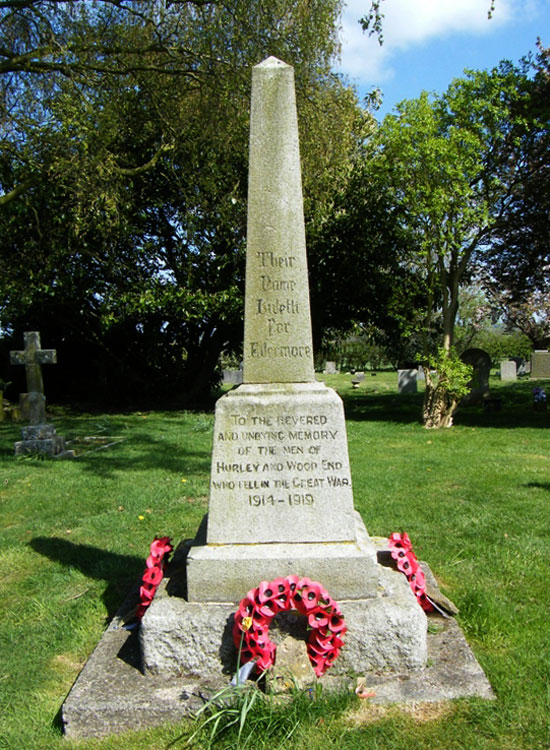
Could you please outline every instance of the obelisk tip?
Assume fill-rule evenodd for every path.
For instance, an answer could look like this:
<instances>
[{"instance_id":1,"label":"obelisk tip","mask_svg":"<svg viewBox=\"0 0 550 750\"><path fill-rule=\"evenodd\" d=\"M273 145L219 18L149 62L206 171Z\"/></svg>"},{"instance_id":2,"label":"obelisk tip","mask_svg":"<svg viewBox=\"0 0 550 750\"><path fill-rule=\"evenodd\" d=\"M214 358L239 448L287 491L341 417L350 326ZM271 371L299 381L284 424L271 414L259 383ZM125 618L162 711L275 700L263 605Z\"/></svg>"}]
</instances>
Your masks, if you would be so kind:
<instances>
[{"instance_id":1,"label":"obelisk tip","mask_svg":"<svg viewBox=\"0 0 550 750\"><path fill-rule=\"evenodd\" d=\"M276 56L270 56L254 67L258 68L290 68L291 66L275 57Z\"/></svg>"}]
</instances>

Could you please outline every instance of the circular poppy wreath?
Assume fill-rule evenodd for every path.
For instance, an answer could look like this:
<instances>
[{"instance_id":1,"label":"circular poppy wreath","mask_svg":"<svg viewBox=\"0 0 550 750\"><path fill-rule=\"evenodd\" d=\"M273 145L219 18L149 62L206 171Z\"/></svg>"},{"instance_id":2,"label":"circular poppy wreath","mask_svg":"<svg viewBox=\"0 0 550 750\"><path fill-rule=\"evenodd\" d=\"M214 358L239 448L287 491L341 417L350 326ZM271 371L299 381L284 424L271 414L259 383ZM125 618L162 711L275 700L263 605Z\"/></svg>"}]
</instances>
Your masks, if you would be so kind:
<instances>
[{"instance_id":1,"label":"circular poppy wreath","mask_svg":"<svg viewBox=\"0 0 550 750\"><path fill-rule=\"evenodd\" d=\"M312 581L308 578L291 575L284 578L278 578L270 582L262 581L257 588L250 590L240 603L234 618L233 635L234 644L240 650L241 664L254 660L257 671L262 672L273 666L276 654L276 646L269 638L269 626L272 619L280 612L294 610L303 615L307 616L310 633L307 644L307 652L315 674L318 678L330 667L338 656L340 649L344 644L342 637L347 630L340 608L320 583Z\"/></svg>"}]
</instances>

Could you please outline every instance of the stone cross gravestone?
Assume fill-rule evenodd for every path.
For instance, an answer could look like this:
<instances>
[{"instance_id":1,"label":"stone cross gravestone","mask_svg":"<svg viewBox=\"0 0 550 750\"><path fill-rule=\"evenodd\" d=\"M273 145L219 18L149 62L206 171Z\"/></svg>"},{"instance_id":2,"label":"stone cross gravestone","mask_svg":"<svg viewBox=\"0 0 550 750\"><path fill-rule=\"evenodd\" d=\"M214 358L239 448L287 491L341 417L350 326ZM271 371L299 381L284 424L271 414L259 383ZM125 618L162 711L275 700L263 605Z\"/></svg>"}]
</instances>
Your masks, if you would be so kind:
<instances>
[{"instance_id":1,"label":"stone cross gravestone","mask_svg":"<svg viewBox=\"0 0 550 750\"><path fill-rule=\"evenodd\" d=\"M46 423L44 388L41 368L41 364L56 364L56 351L52 349L41 349L39 332L24 332L24 351L10 351L10 364L15 365L25 365L27 390L29 397L29 420L32 425Z\"/></svg>"},{"instance_id":2,"label":"stone cross gravestone","mask_svg":"<svg viewBox=\"0 0 550 750\"><path fill-rule=\"evenodd\" d=\"M253 69L252 93L243 384L223 396L216 403L209 506L205 533L199 534L189 549L181 582L185 597L168 596L178 588L175 579L160 589L141 622L140 639L144 669L153 673L174 674L189 671L207 674L222 668L223 655L233 648L227 626L237 602L261 582L293 574L319 581L341 605L348 625L347 650L339 659L339 668L359 671L382 666L420 668L426 660L426 618L402 576L378 564L375 546L354 507L343 404L336 392L315 380L313 355L293 69L272 56Z\"/></svg>"},{"instance_id":3,"label":"stone cross gravestone","mask_svg":"<svg viewBox=\"0 0 550 750\"><path fill-rule=\"evenodd\" d=\"M34 453L42 453L54 456L73 454L65 451L64 439L56 434L55 428L46 422L44 387L41 369L42 364L56 364L56 351L52 349L41 349L40 336L39 332L24 332L24 350L10 352L10 364L15 365L24 365L26 370L27 394L22 394L27 405L30 425L22 429L23 440L15 443L15 455Z\"/></svg>"},{"instance_id":4,"label":"stone cross gravestone","mask_svg":"<svg viewBox=\"0 0 550 750\"><path fill-rule=\"evenodd\" d=\"M515 361L511 360L509 361L505 361L500 363L500 377L502 381L513 381L517 380L517 365Z\"/></svg>"},{"instance_id":5,"label":"stone cross gravestone","mask_svg":"<svg viewBox=\"0 0 550 750\"><path fill-rule=\"evenodd\" d=\"M531 368L530 379L546 379L550 378L550 353L546 350L535 350L531 356Z\"/></svg>"}]
</instances>

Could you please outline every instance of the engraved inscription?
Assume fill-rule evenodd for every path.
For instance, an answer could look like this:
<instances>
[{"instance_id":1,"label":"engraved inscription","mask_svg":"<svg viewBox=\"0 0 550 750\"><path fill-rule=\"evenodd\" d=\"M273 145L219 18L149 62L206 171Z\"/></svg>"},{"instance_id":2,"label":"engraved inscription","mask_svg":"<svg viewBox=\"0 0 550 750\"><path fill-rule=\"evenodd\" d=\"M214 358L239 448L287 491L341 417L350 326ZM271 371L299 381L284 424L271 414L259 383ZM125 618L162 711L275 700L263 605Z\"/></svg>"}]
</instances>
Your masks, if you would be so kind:
<instances>
[{"instance_id":1,"label":"engraved inscription","mask_svg":"<svg viewBox=\"0 0 550 750\"><path fill-rule=\"evenodd\" d=\"M297 281L289 277L297 267L297 255L280 255L270 251L260 251L255 254L261 272L259 276L258 293L255 297L253 306L254 314L260 323L260 328L255 327L259 336L259 340L249 342L247 353L253 360L298 359L310 358L312 354L311 345L287 344L288 339L300 331L303 325L303 303L298 296ZM281 292L286 293L286 296L276 296Z\"/></svg>"},{"instance_id":2,"label":"engraved inscription","mask_svg":"<svg viewBox=\"0 0 550 750\"><path fill-rule=\"evenodd\" d=\"M212 490L232 490L248 508L295 506L314 506L316 502L316 492L336 488L352 488L348 466L338 457L338 447L341 441L340 430L330 426L326 414L284 414L256 415L228 414L227 428L217 434L217 440L225 445L225 459L213 461Z\"/></svg>"}]
</instances>

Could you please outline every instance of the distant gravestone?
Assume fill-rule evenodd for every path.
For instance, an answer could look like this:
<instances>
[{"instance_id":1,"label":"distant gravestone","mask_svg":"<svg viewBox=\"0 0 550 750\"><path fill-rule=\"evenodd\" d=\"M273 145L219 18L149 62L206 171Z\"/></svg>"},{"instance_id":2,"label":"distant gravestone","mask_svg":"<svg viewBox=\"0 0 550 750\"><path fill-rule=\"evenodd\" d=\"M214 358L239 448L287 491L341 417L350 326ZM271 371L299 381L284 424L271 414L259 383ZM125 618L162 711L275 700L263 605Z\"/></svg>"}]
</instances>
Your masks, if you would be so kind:
<instances>
[{"instance_id":1,"label":"distant gravestone","mask_svg":"<svg viewBox=\"0 0 550 750\"><path fill-rule=\"evenodd\" d=\"M225 385L238 385L242 384L243 380L243 374L242 369L224 369L222 383Z\"/></svg>"},{"instance_id":2,"label":"distant gravestone","mask_svg":"<svg viewBox=\"0 0 550 750\"><path fill-rule=\"evenodd\" d=\"M517 380L517 366L515 361L507 361L501 362L500 367L500 377L502 381L513 381Z\"/></svg>"},{"instance_id":3,"label":"distant gravestone","mask_svg":"<svg viewBox=\"0 0 550 750\"><path fill-rule=\"evenodd\" d=\"M541 379L546 379L550 378L550 352L547 350L535 350L531 356L531 370L530 377L532 380Z\"/></svg>"},{"instance_id":4,"label":"distant gravestone","mask_svg":"<svg viewBox=\"0 0 550 750\"><path fill-rule=\"evenodd\" d=\"M336 366L336 362L332 361L326 361L325 366L324 373L327 374L332 375L337 374L338 371Z\"/></svg>"},{"instance_id":5,"label":"distant gravestone","mask_svg":"<svg viewBox=\"0 0 550 750\"><path fill-rule=\"evenodd\" d=\"M418 371L415 369L400 369L398 372L398 391L400 394L417 393L417 377Z\"/></svg>"},{"instance_id":6,"label":"distant gravestone","mask_svg":"<svg viewBox=\"0 0 550 750\"><path fill-rule=\"evenodd\" d=\"M465 363L473 366L473 375L469 385L470 391L462 400L462 405L468 406L471 405L482 404L484 399L488 398L490 394L489 389L489 378L492 361L490 355L482 349L477 348L473 348L465 351L461 356L461 360Z\"/></svg>"},{"instance_id":7,"label":"distant gravestone","mask_svg":"<svg viewBox=\"0 0 550 750\"><path fill-rule=\"evenodd\" d=\"M15 454L20 455L38 453L54 456L74 454L65 450L64 438L57 435L54 426L46 423L44 387L41 369L41 364L56 364L56 351L52 349L41 349L39 332L24 332L24 351L10 351L10 364L15 365L24 365L26 370L27 394L21 394L22 411L28 418L29 426L22 429L23 440L15 443Z\"/></svg>"},{"instance_id":8,"label":"distant gravestone","mask_svg":"<svg viewBox=\"0 0 550 750\"><path fill-rule=\"evenodd\" d=\"M420 381L425 381L425 374L424 369L422 365L419 365L418 368L417 380Z\"/></svg>"}]
</instances>

